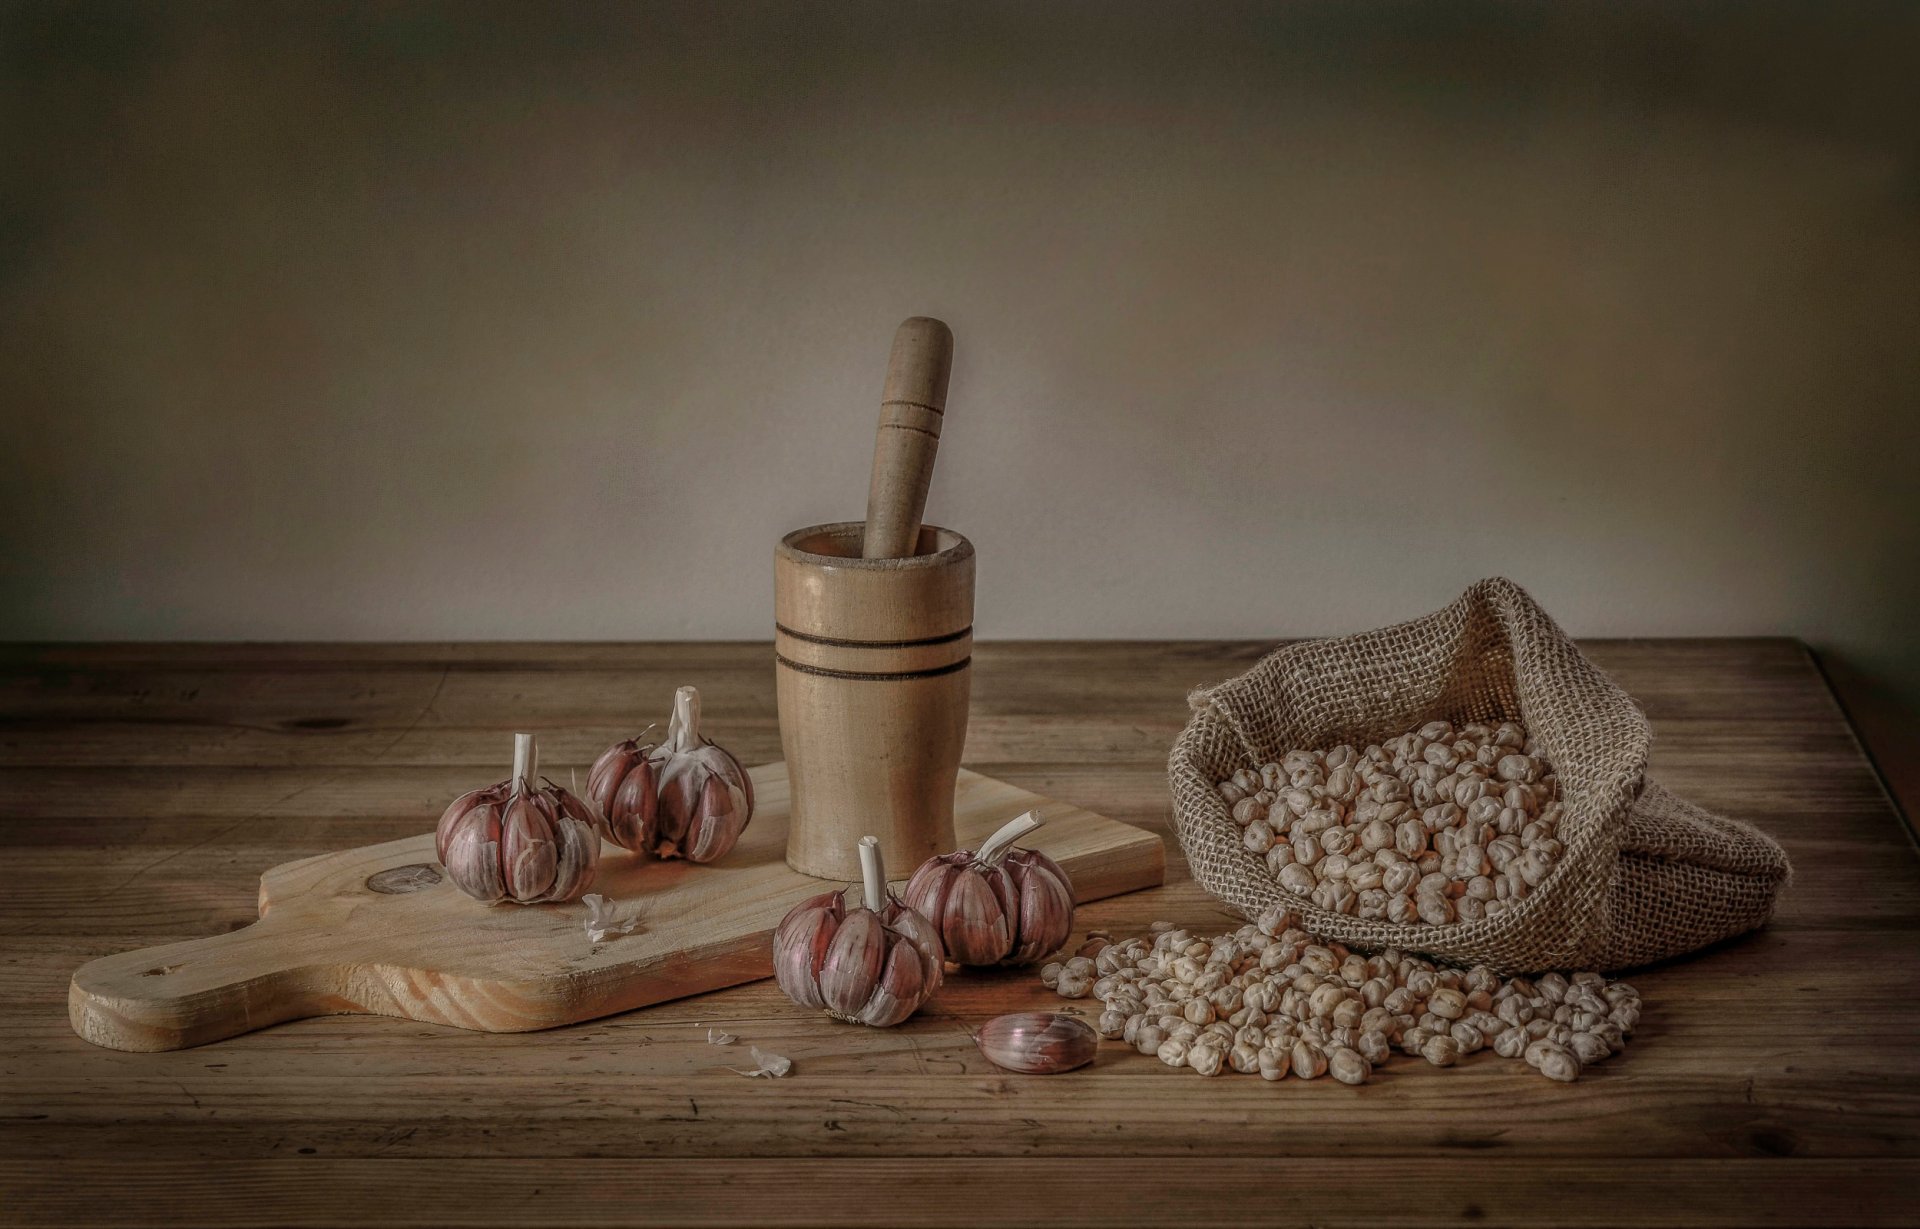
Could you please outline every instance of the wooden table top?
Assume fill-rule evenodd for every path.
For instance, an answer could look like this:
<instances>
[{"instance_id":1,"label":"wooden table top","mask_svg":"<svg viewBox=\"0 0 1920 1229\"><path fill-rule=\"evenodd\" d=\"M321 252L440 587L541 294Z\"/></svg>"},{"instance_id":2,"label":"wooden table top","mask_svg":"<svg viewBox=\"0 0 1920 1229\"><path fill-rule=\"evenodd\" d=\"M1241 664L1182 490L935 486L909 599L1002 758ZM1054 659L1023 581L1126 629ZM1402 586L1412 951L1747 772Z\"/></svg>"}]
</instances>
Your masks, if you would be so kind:
<instances>
[{"instance_id":1,"label":"wooden table top","mask_svg":"<svg viewBox=\"0 0 1920 1229\"><path fill-rule=\"evenodd\" d=\"M1652 774L1688 799L1760 825L1787 846L1797 875L1770 927L1697 956L1635 974L1646 1013L1626 1052L1566 1086L1487 1053L1444 1071L1398 1056L1366 1086L1194 1076L1107 1042L1094 1066L1064 1077L1016 1077L986 1064L967 1029L1002 1010L1061 1006L1028 971L953 976L926 1011L896 1030L855 1030L792 1007L768 981L546 1033L496 1036L357 1015L295 1022L195 1050L142 1055L91 1048L68 1029L66 982L87 959L249 924L260 870L293 858L420 833L458 790L498 776L508 730L537 729L548 764L584 763L687 681L700 685L712 731L749 763L779 758L770 651L766 644L11 647L0 651L6 891L0 898L0 1221L15 1224L520 1224L735 1223L923 1225L1180 1223L1909 1224L1920 1218L1920 858L1810 657L1791 640L1591 642L1589 652L1644 704L1656 731ZM1078 925L1135 933L1156 919L1223 929L1231 920L1190 881L1170 830L1164 763L1192 686L1240 672L1270 645L1213 643L1022 643L979 647L968 766L1167 834L1168 886L1083 908ZM741 1051L706 1045L708 1025L795 1060L786 1080L740 1078Z\"/></svg>"}]
</instances>

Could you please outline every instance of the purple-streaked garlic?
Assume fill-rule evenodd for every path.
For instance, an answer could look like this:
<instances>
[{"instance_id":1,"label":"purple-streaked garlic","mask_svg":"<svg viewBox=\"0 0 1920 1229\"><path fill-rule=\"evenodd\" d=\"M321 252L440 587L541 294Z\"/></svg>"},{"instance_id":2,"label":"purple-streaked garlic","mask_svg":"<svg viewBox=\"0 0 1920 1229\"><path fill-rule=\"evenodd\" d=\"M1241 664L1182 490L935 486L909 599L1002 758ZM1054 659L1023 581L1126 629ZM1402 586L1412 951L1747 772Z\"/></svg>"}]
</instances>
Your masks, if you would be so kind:
<instances>
[{"instance_id":1,"label":"purple-streaked garlic","mask_svg":"<svg viewBox=\"0 0 1920 1229\"><path fill-rule=\"evenodd\" d=\"M604 817L608 838L623 848L701 863L716 860L730 851L752 817L754 802L752 780L736 758L699 734L700 702L696 688L685 686L678 688L667 734L660 744L643 745L633 738L610 746L596 761L589 773L588 796Z\"/></svg>"},{"instance_id":2,"label":"purple-streaked garlic","mask_svg":"<svg viewBox=\"0 0 1920 1229\"><path fill-rule=\"evenodd\" d=\"M939 931L948 960L973 966L1033 964L1062 946L1073 929L1074 897L1070 879L1059 865L1040 852L1013 848L1013 842L1042 825L1032 811L999 828L976 852L963 850L931 858L914 873L903 895L907 904L930 919Z\"/></svg>"},{"instance_id":3,"label":"purple-streaked garlic","mask_svg":"<svg viewBox=\"0 0 1920 1229\"><path fill-rule=\"evenodd\" d=\"M1083 1020L1059 1013L1023 1012L999 1016L985 1023L973 1038L984 1056L1000 1067L1026 1074L1052 1074L1072 1070L1093 1061L1098 1047L1099 1034Z\"/></svg>"},{"instance_id":4,"label":"purple-streaked garlic","mask_svg":"<svg viewBox=\"0 0 1920 1229\"><path fill-rule=\"evenodd\" d=\"M513 774L507 781L460 795L444 812L436 831L438 856L456 887L489 905L510 901L521 904L575 899L592 886L598 867L600 840L598 820L587 803L550 781L537 787L537 749L532 734L515 734Z\"/></svg>"},{"instance_id":5,"label":"purple-streaked garlic","mask_svg":"<svg viewBox=\"0 0 1920 1229\"><path fill-rule=\"evenodd\" d=\"M938 988L943 976L943 952L933 924L889 893L877 839L867 835L860 842L865 907L847 908L846 890L824 893L797 904L783 919L774 936L774 967L777 984L797 1005L822 1009L837 1019L885 1028L904 1021Z\"/></svg>"}]
</instances>

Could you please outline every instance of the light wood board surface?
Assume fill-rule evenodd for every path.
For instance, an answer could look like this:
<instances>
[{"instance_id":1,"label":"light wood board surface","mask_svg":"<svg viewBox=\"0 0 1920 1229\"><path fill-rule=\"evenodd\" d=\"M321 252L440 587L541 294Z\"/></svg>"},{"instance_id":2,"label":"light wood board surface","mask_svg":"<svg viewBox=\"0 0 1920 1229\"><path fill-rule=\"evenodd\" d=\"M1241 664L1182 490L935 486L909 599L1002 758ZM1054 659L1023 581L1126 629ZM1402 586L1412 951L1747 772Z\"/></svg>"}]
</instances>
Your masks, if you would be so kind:
<instances>
[{"instance_id":1,"label":"light wood board surface","mask_svg":"<svg viewBox=\"0 0 1920 1229\"><path fill-rule=\"evenodd\" d=\"M1655 731L1652 773L1689 799L1759 824L1786 844L1797 878L1767 930L1635 976L1647 1013L1626 1053L1564 1087L1486 1054L1444 1071L1396 1058L1367 1086L1196 1077L1108 1044L1090 1069L1053 1078L1011 1076L985 1063L966 1031L998 1012L1060 1005L1026 973L951 977L925 1012L897 1030L852 1030L795 1009L765 981L543 1033L485 1034L379 1017L300 1020L205 1048L152 1055L103 1051L76 1038L66 1020L67 979L88 959L251 923L261 867L423 832L452 790L495 769L506 733L537 728L553 762L587 762L642 707L664 708L676 684L698 683L713 727L749 763L779 757L767 645L11 647L0 658L0 830L10 885L0 902L0 1205L9 1224L462 1223L1111 1224L1130 1223L1913 1224L1920 1216L1920 859L1803 648L1777 641L1599 642L1586 647L1648 709ZM1241 671L1269 644L983 644L965 760L972 770L1168 835L1168 885L1084 908L1081 928L1228 921L1190 881L1168 828L1164 762L1191 687ZM705 1044L708 1025L795 1059L787 1080L743 1079L739 1051Z\"/></svg>"},{"instance_id":2,"label":"light wood board surface","mask_svg":"<svg viewBox=\"0 0 1920 1229\"><path fill-rule=\"evenodd\" d=\"M708 865L644 858L607 845L593 890L616 904L616 917L638 923L631 930L590 941L584 902L486 907L457 890L437 863L432 832L272 867L261 876L258 923L208 938L139 949L91 961L75 973L68 1000L74 1031L96 1045L142 1053L201 1045L289 1020L325 1014L377 1014L493 1032L523 1032L569 1024L771 976L771 934L793 905L836 886L794 871L786 863L789 804L786 765L777 763L753 768L757 813L731 853ZM968 771L954 789L954 814L961 848L976 848L1008 820L1031 811L1045 824L1022 844L1047 853L1067 871L1080 902L1159 885L1165 875L1162 841L1151 833ZM898 866L895 878L904 882L915 867Z\"/></svg>"}]
</instances>

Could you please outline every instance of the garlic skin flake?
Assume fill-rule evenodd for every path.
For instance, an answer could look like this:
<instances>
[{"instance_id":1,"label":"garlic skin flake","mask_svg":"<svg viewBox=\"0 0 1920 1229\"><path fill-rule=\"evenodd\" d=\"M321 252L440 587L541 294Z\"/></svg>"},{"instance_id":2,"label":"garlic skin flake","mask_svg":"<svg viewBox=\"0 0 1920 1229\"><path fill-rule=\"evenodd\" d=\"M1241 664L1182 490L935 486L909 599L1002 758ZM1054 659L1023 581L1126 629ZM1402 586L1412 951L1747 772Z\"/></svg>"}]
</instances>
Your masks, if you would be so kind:
<instances>
[{"instance_id":1,"label":"garlic skin flake","mask_svg":"<svg viewBox=\"0 0 1920 1229\"><path fill-rule=\"evenodd\" d=\"M792 1061L787 1057L764 1051L755 1046L750 1048L750 1054L756 1064L756 1068L752 1070L728 1068L737 1074L751 1078L784 1078L791 1072Z\"/></svg>"},{"instance_id":2,"label":"garlic skin flake","mask_svg":"<svg viewBox=\"0 0 1920 1229\"><path fill-rule=\"evenodd\" d=\"M629 934L639 926L638 916L622 920L617 918L617 903L598 894L587 894L581 898L588 911L584 926L588 940L595 944L605 941L608 937Z\"/></svg>"}]
</instances>

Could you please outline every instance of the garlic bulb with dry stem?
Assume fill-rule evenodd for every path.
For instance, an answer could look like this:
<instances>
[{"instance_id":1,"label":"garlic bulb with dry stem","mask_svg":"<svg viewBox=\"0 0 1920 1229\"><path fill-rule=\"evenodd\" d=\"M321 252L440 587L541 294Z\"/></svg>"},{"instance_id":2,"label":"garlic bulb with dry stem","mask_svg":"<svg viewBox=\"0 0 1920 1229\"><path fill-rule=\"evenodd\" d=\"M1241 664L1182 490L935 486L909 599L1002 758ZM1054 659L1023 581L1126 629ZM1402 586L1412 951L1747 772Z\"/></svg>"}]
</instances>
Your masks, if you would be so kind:
<instances>
[{"instance_id":1,"label":"garlic bulb with dry stem","mask_svg":"<svg viewBox=\"0 0 1920 1229\"><path fill-rule=\"evenodd\" d=\"M436 829L437 853L453 882L464 892L488 904L573 900L592 886L598 867L600 836L596 815L582 800L551 782L536 787L537 751L532 734L515 734L513 775L506 781L461 795L445 811Z\"/></svg>"},{"instance_id":2,"label":"garlic bulb with dry stem","mask_svg":"<svg viewBox=\"0 0 1920 1229\"><path fill-rule=\"evenodd\" d=\"M931 922L889 893L877 838L862 837L859 848L864 875L864 907L847 908L846 891L824 893L797 904L783 919L774 936L774 969L777 984L797 1005L820 1008L837 1019L879 1027L894 1026L909 1017L938 987L944 974L940 939Z\"/></svg>"},{"instance_id":3,"label":"garlic bulb with dry stem","mask_svg":"<svg viewBox=\"0 0 1920 1229\"><path fill-rule=\"evenodd\" d=\"M636 738L617 743L602 753L589 772L588 795L605 819L608 838L623 848L703 863L718 859L731 850L752 817L754 798L751 779L734 756L700 735L700 704L697 689L686 685L677 690L667 735L660 744L641 745Z\"/></svg>"},{"instance_id":4,"label":"garlic bulb with dry stem","mask_svg":"<svg viewBox=\"0 0 1920 1229\"><path fill-rule=\"evenodd\" d=\"M1053 860L1036 851L1013 848L1013 841L1042 826L1034 812L1028 812L1000 828L975 852L963 850L931 858L914 873L904 892L905 903L925 915L939 930L948 959L963 965L1031 964L1062 947L1071 932L1074 914L1074 894L1067 873Z\"/></svg>"}]
</instances>

